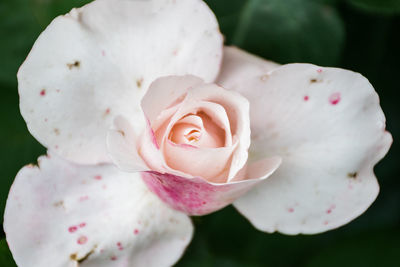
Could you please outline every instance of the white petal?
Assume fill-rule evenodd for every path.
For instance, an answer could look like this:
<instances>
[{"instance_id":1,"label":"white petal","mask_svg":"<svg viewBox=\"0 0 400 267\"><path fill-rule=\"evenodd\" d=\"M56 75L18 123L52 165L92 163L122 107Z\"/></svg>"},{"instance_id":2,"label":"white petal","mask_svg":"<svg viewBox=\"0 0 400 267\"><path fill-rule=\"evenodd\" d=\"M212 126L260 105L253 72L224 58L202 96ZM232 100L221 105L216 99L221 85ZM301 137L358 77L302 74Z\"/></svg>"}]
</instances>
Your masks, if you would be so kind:
<instances>
[{"instance_id":1,"label":"white petal","mask_svg":"<svg viewBox=\"0 0 400 267\"><path fill-rule=\"evenodd\" d=\"M263 59L257 56L251 54L236 47L230 46L224 46L224 55L222 67L221 72L218 78L218 83L224 87L228 89L235 85L235 84L240 83L245 79L262 75L280 66L277 63Z\"/></svg>"},{"instance_id":2,"label":"white petal","mask_svg":"<svg viewBox=\"0 0 400 267\"><path fill-rule=\"evenodd\" d=\"M44 145L55 150L64 157L75 162L87 164L110 161L106 152L105 138L108 128L112 125L114 115L123 115L129 118L137 129L144 128L144 121L140 107L140 101L148 86L153 80L160 76L193 74L207 81L213 81L218 73L222 52L222 39L215 16L202 0L148 0L98 0L78 9L73 9L68 15L57 17L39 37L18 73L21 112L28 125L30 132Z\"/></svg>"},{"instance_id":3,"label":"white petal","mask_svg":"<svg viewBox=\"0 0 400 267\"><path fill-rule=\"evenodd\" d=\"M276 155L281 156L283 160L282 166L265 182L234 203L235 207L249 219L258 229L269 232L278 231L289 234L308 233L317 233L338 227L352 220L364 212L376 198L379 188L372 167L387 153L392 141L391 135L385 131L385 117L379 105L379 99L370 83L362 75L349 71L332 68L322 68L307 64L289 64L274 70L267 75L247 79L243 82L238 82L231 88L249 98L251 108L252 144L249 151L250 159L254 160L265 156Z\"/></svg>"},{"instance_id":4,"label":"white petal","mask_svg":"<svg viewBox=\"0 0 400 267\"><path fill-rule=\"evenodd\" d=\"M9 245L16 262L20 267L66 267L79 266L85 267L162 266L170 266L178 260L191 238L193 229L190 219L182 213L172 210L147 189L139 174L122 173L110 165L92 166L73 165L51 154L50 158L42 157L39 160L40 167L27 166L19 172L10 192L6 208L4 227Z\"/></svg>"}]
</instances>

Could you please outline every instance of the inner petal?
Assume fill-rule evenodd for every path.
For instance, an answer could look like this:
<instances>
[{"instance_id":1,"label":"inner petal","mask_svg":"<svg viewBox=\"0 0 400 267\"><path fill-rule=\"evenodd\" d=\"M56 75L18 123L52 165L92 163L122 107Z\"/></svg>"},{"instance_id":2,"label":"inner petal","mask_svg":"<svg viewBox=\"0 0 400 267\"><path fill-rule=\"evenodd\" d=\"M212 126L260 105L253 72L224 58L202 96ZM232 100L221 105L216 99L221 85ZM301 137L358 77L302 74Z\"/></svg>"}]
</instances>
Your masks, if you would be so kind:
<instances>
[{"instance_id":1,"label":"inner petal","mask_svg":"<svg viewBox=\"0 0 400 267\"><path fill-rule=\"evenodd\" d=\"M169 139L176 144L191 144L197 142L198 142L201 137L201 133L202 129L187 123L179 123L175 125L170 133Z\"/></svg>"},{"instance_id":2,"label":"inner petal","mask_svg":"<svg viewBox=\"0 0 400 267\"><path fill-rule=\"evenodd\" d=\"M215 124L212 120L208 115L201 111L196 114L190 114L186 116L179 120L172 128L168 137L169 140L176 144L186 144L198 147L211 148L225 147L225 131Z\"/></svg>"}]
</instances>

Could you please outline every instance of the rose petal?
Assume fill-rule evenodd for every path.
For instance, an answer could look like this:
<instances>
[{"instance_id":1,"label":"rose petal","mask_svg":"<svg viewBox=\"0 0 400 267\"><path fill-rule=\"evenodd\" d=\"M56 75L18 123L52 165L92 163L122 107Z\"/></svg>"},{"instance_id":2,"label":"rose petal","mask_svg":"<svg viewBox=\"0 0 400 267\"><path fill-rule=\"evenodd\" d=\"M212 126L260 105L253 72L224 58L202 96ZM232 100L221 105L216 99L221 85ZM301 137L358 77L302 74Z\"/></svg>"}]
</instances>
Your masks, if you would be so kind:
<instances>
[{"instance_id":1,"label":"rose petal","mask_svg":"<svg viewBox=\"0 0 400 267\"><path fill-rule=\"evenodd\" d=\"M191 93L190 89L187 96L180 107L170 120L168 126L165 131L164 137L161 143L161 149L165 159L166 164L172 169L185 173L184 177L200 176L212 182L226 182L231 168L232 155L237 147L237 141L233 145L229 121L224 108L218 104L210 102L200 101L194 101L190 98ZM196 114L199 110L204 111L207 116L198 114L202 117L200 126L201 130L201 136L198 141L192 144L178 144L171 142L165 134L180 134L172 131L178 126L178 123L188 118L179 119L188 114ZM214 136L218 133L212 133L212 128L209 124L218 124L228 134L224 136ZM228 139L226 146L221 142L219 147L212 147L213 139ZM212 123L206 121L208 115L213 118ZM167 170L164 172L171 172Z\"/></svg>"},{"instance_id":2,"label":"rose petal","mask_svg":"<svg viewBox=\"0 0 400 267\"><path fill-rule=\"evenodd\" d=\"M190 219L185 215L169 208L146 188L139 174L122 173L110 165L88 167L71 164L51 154L50 158L43 157L39 158L40 168L27 166L19 172L10 192L6 208L4 227L9 245L18 266L53 267L78 266L92 267L131 266L171 266L179 259L191 238L193 229Z\"/></svg>"},{"instance_id":3,"label":"rose petal","mask_svg":"<svg viewBox=\"0 0 400 267\"><path fill-rule=\"evenodd\" d=\"M365 78L355 72L332 68L323 68L307 64L289 64L274 70L270 74L252 78L247 75L241 83L237 83L231 88L247 97L251 104L252 145L249 151L252 160L271 155L280 155L283 159L283 164L274 175L251 192L234 203L235 207L249 219L258 229L269 232L278 231L288 234L323 232L343 225L364 212L376 198L379 188L372 168L387 152L392 141L391 135L385 131L385 117L379 105L379 99L373 88Z\"/></svg>"},{"instance_id":4,"label":"rose petal","mask_svg":"<svg viewBox=\"0 0 400 267\"><path fill-rule=\"evenodd\" d=\"M246 98L232 91L229 91L213 84L206 84L206 85L199 87L194 90L189 90L187 98L192 101L201 100L205 102L210 102L218 104L223 107L228 116L232 135L236 137L238 145L233 155L231 166L229 171L228 180L229 181L234 178L237 172L246 164L248 156L247 151L250 145L250 132L249 109L249 103Z\"/></svg>"},{"instance_id":5,"label":"rose petal","mask_svg":"<svg viewBox=\"0 0 400 267\"><path fill-rule=\"evenodd\" d=\"M132 131L132 127L129 121L124 117L118 116L115 121L114 130L110 130L107 137L107 143L110 156L115 164L120 170L128 172L134 172L152 170L156 171L173 173L175 175L181 175L185 176L186 174L172 169L168 167L158 146L153 132L148 123L144 133L140 136L136 136ZM146 161L146 159L151 159L150 161Z\"/></svg>"},{"instance_id":6,"label":"rose petal","mask_svg":"<svg viewBox=\"0 0 400 267\"><path fill-rule=\"evenodd\" d=\"M222 183L226 182L228 177L230 164L232 160L232 152L236 149L237 145L229 146L231 147L211 148L200 148L188 145L183 145L175 144L170 141L164 143L164 149L163 147L166 162L170 168L194 176L202 177L211 182L218 183Z\"/></svg>"},{"instance_id":7,"label":"rose petal","mask_svg":"<svg viewBox=\"0 0 400 267\"><path fill-rule=\"evenodd\" d=\"M183 117L189 113L202 109L207 110L206 114L212 117L213 121L226 131L226 138L235 135L237 146L233 154L232 160L228 170L227 179L233 179L238 171L243 168L247 160L247 150L250 144L250 130L248 114L249 110L249 105L247 100L240 95L234 92L226 90L214 84L201 84L201 81L192 76L178 77L174 76L160 78L153 82L142 101L142 106L146 116L156 132L156 138L161 148L164 149L164 143L159 140L165 140L172 127ZM142 146L142 154L144 158L152 160L156 151L152 147L149 151L146 146L150 142L146 142ZM168 170L160 171L161 167L155 168L153 165L152 169L163 173L167 172L172 173ZM228 145L234 144L233 140L226 139ZM175 110L174 108L177 103L182 104ZM168 121L168 123L159 122L159 119ZM182 175L186 177L194 175ZM161 108L151 108L161 106ZM149 164L149 160L145 161Z\"/></svg>"},{"instance_id":8,"label":"rose petal","mask_svg":"<svg viewBox=\"0 0 400 267\"><path fill-rule=\"evenodd\" d=\"M117 166L122 170L130 172L143 171L149 170L149 168L138 153L138 143L139 137L135 134L133 129L128 120L121 116L117 116L114 121L114 129L109 131L107 137L107 145L111 158L116 166Z\"/></svg>"},{"instance_id":9,"label":"rose petal","mask_svg":"<svg viewBox=\"0 0 400 267\"><path fill-rule=\"evenodd\" d=\"M228 89L232 86L234 86L238 83L240 83L245 79L257 76L261 76L262 79L264 74L270 71L280 66L280 65L274 62L266 60L242 50L236 47L230 46L224 46L224 57L222 67L220 74L218 78L218 83L224 87Z\"/></svg>"},{"instance_id":10,"label":"rose petal","mask_svg":"<svg viewBox=\"0 0 400 267\"><path fill-rule=\"evenodd\" d=\"M204 215L222 208L230 204L239 197L268 177L279 167L281 160L279 157L272 157L260 161L248 166L242 179L238 181L221 184L212 183L200 178L194 178L190 179L170 174L163 174L156 172L142 172L143 179L151 191L158 195L161 199L175 209L182 211L190 215Z\"/></svg>"},{"instance_id":11,"label":"rose petal","mask_svg":"<svg viewBox=\"0 0 400 267\"><path fill-rule=\"evenodd\" d=\"M193 114L198 117L201 122L198 126L202 129L202 137L197 143L200 147L203 140L207 143L207 139L217 139L213 141L208 140L209 144L204 144L205 147L218 147L215 143L219 143L221 147L226 146L231 146L233 142L232 137L230 121L224 107L217 103L210 102L206 101L194 100L190 97L191 92L189 90L188 96L182 103L173 116L169 120L167 127L163 128L163 133L160 131L163 135L162 140L165 141L169 136L176 124L186 120L188 115ZM159 144L163 145L163 141ZM214 143L214 146L211 144Z\"/></svg>"},{"instance_id":12,"label":"rose petal","mask_svg":"<svg viewBox=\"0 0 400 267\"><path fill-rule=\"evenodd\" d=\"M28 57L18 72L19 90L21 98L21 112L28 125L30 132L44 145L55 150L64 157L75 162L87 164L110 161L106 151L105 139L107 131L112 124L114 115L121 114L128 116L135 128L142 129L144 124L139 102L149 84L158 76L194 74L208 81L213 81L218 72L222 51L222 39L215 16L202 0L178 0L174 1L160 0L141 1L99 0L78 9L73 9L68 15L57 17L39 37Z\"/></svg>"},{"instance_id":13,"label":"rose petal","mask_svg":"<svg viewBox=\"0 0 400 267\"><path fill-rule=\"evenodd\" d=\"M179 103L183 100L187 93L189 88L192 88L202 84L204 81L197 77L190 75L184 76L171 76L159 78L152 83L146 93L143 97L141 101L141 106L146 117L152 126L158 117L163 111L168 109Z\"/></svg>"}]
</instances>

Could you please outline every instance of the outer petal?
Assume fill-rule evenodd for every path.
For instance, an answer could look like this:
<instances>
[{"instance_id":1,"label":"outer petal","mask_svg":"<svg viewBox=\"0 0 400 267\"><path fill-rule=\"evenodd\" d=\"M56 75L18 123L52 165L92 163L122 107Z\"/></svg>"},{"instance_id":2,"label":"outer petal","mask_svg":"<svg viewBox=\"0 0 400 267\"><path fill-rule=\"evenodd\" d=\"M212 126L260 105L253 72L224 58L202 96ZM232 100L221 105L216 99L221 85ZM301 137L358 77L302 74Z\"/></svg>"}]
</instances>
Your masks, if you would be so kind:
<instances>
[{"instance_id":1,"label":"outer petal","mask_svg":"<svg viewBox=\"0 0 400 267\"><path fill-rule=\"evenodd\" d=\"M236 47L230 46L224 46L224 57L221 72L218 78L218 83L219 83L228 89L237 84L242 82L243 80L251 77L260 76L280 66L280 65L274 62L263 59L240 49Z\"/></svg>"},{"instance_id":2,"label":"outer petal","mask_svg":"<svg viewBox=\"0 0 400 267\"><path fill-rule=\"evenodd\" d=\"M174 106L179 103L183 100L187 93L189 88L197 87L205 82L203 80L195 76L189 75L183 76L176 76L162 77L157 79L150 85L149 89L143 97L141 102L141 106L146 117L152 126L154 122L160 115L163 111Z\"/></svg>"},{"instance_id":3,"label":"outer petal","mask_svg":"<svg viewBox=\"0 0 400 267\"><path fill-rule=\"evenodd\" d=\"M362 75L349 71L332 68L322 68L307 64L289 64L274 70L266 76L250 77L243 77L243 81L234 85L232 89L240 92L249 99L251 108L252 144L249 153L252 160L270 155L280 155L283 159L283 164L273 176L245 196L234 203L235 207L249 219L258 229L269 232L278 231L289 234L321 232L341 226L364 212L376 198L379 188L372 168L387 152L392 141L391 135L385 131L385 117L379 105L379 99L369 82Z\"/></svg>"},{"instance_id":4,"label":"outer petal","mask_svg":"<svg viewBox=\"0 0 400 267\"><path fill-rule=\"evenodd\" d=\"M177 75L192 74L212 82L218 73L222 50L222 39L216 19L210 9L201 0L97 0L79 9L73 9L68 15L57 17L40 36L18 74L21 112L28 125L30 132L44 145L55 150L64 157L75 162L87 164L109 161L106 151L105 138L107 130L112 124L114 115L121 114L129 117L137 129L143 128L144 122L140 108L140 100L149 84L158 77L173 74Z\"/></svg>"},{"instance_id":5,"label":"outer petal","mask_svg":"<svg viewBox=\"0 0 400 267\"><path fill-rule=\"evenodd\" d=\"M187 216L168 207L146 188L139 175L123 173L109 165L89 167L74 165L52 155L50 159L42 156L39 160L40 167L27 166L19 172L10 193L6 208L4 227L9 245L18 267L68 267L77 266L86 267L171 266L181 255L192 236L192 224Z\"/></svg>"},{"instance_id":6,"label":"outer petal","mask_svg":"<svg viewBox=\"0 0 400 267\"><path fill-rule=\"evenodd\" d=\"M222 183L212 183L197 177L191 179L166 173L162 174L157 172L142 172L143 179L151 191L158 195L161 199L175 209L182 211L190 215L202 215L207 214L222 208L232 203L233 201L247 192L252 188L268 177L279 167L281 160L278 156L261 160L248 166L239 173L240 178L233 182L221 184Z\"/></svg>"},{"instance_id":7,"label":"outer petal","mask_svg":"<svg viewBox=\"0 0 400 267\"><path fill-rule=\"evenodd\" d=\"M126 118L121 116L117 116L114 121L114 128L109 131L107 137L107 147L111 158L116 166L120 169L124 171L134 172L141 171L146 171L150 170L146 164L142 159L138 152L139 147L138 146L139 139L132 128L131 124L129 122Z\"/></svg>"}]
</instances>

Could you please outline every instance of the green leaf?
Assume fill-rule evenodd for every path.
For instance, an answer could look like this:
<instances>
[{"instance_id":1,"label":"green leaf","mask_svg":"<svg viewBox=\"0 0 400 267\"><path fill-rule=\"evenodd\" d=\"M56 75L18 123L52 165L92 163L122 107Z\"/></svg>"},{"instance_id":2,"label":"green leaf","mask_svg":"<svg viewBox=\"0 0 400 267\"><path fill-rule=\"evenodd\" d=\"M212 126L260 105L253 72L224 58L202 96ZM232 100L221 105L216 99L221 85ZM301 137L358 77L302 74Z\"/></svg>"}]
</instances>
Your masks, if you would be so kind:
<instances>
[{"instance_id":1,"label":"green leaf","mask_svg":"<svg viewBox=\"0 0 400 267\"><path fill-rule=\"evenodd\" d=\"M16 265L9 250L7 243L5 239L1 239L0 242L0 266L5 267L16 267Z\"/></svg>"},{"instance_id":2,"label":"green leaf","mask_svg":"<svg viewBox=\"0 0 400 267\"><path fill-rule=\"evenodd\" d=\"M38 21L42 27L46 27L55 17L68 13L72 8L76 7L80 7L92 1L90 0L83 0L77 1L67 0L69 1L61 0L29 0L31 5L33 9L32 10Z\"/></svg>"},{"instance_id":3,"label":"green leaf","mask_svg":"<svg viewBox=\"0 0 400 267\"><path fill-rule=\"evenodd\" d=\"M375 13L384 14L399 14L400 12L400 1L398 0L348 0L348 1L351 5L364 11Z\"/></svg>"},{"instance_id":4,"label":"green leaf","mask_svg":"<svg viewBox=\"0 0 400 267\"><path fill-rule=\"evenodd\" d=\"M26 125L19 112L17 89L15 88L10 88L0 85L0 89L3 91L0 107L0 121L2 122L0 134L0 160L1 164L0 173L0 218L2 222L3 220L4 209L10 187L17 173L24 165L36 162L38 156L45 153L45 149L30 135L26 127Z\"/></svg>"},{"instance_id":5,"label":"green leaf","mask_svg":"<svg viewBox=\"0 0 400 267\"><path fill-rule=\"evenodd\" d=\"M2 0L0 3L0 15L1 19L0 28L0 32L2 33L0 45L0 56L1 60L0 69L0 82L12 85L16 85L16 75L18 68L26 57L33 43L40 31L39 25L35 19L28 4L27 0Z\"/></svg>"},{"instance_id":6,"label":"green leaf","mask_svg":"<svg viewBox=\"0 0 400 267\"><path fill-rule=\"evenodd\" d=\"M236 45L251 52L280 63L301 62L309 62L321 65L336 65L340 59L344 38L344 29L342 21L333 7L324 3L323 1L299 0L249 0L242 1L242 5L235 2L230 8L235 8L236 11L225 15L220 11L222 3L215 9L221 25L222 32L226 35L227 43ZM227 6L231 5L225 1L221 1Z\"/></svg>"},{"instance_id":7,"label":"green leaf","mask_svg":"<svg viewBox=\"0 0 400 267\"><path fill-rule=\"evenodd\" d=\"M1 21L0 26L0 30L2 37L0 44L0 57L2 61L0 65L0 83L5 83L9 85L16 85L16 74L20 65L27 56L35 40L43 29L51 22L54 17L68 12L74 7L82 6L91 0L78 1L52 0L2 0L0 3L0 15Z\"/></svg>"},{"instance_id":8,"label":"green leaf","mask_svg":"<svg viewBox=\"0 0 400 267\"><path fill-rule=\"evenodd\" d=\"M398 242L400 239L400 230L387 230L371 231L367 234L357 235L335 242L326 248L314 257L311 258L306 266L311 267L317 267L321 266L328 267L335 267L339 266L343 267L364 266L368 267L379 266L398 266L399 260L399 247Z\"/></svg>"}]
</instances>

